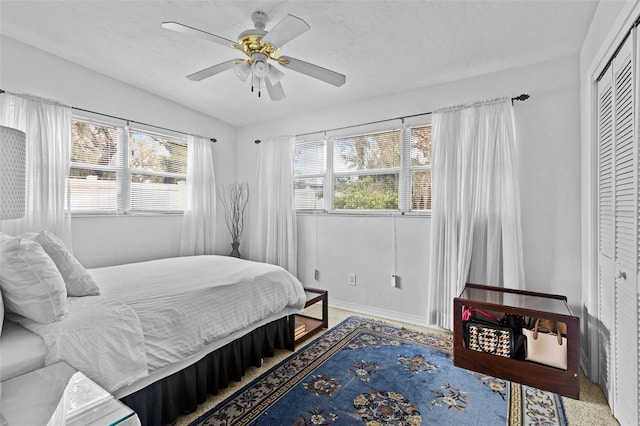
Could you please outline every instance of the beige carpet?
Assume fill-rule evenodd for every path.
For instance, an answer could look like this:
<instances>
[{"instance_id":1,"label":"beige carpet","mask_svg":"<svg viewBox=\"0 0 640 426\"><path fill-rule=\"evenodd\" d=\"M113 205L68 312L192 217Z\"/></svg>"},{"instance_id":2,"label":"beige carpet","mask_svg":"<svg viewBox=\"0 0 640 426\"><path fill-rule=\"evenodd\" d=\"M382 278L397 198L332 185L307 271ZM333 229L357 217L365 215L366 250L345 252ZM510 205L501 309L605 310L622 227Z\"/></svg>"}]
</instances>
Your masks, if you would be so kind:
<instances>
[{"instance_id":1,"label":"beige carpet","mask_svg":"<svg viewBox=\"0 0 640 426\"><path fill-rule=\"evenodd\" d=\"M619 424L613 416L600 387L588 380L585 376L581 374L580 393L580 400L562 397L569 425L597 425L606 426ZM292 352L285 350L279 350L274 357L264 359L262 368L250 368L241 382L233 382L228 388L221 391L219 395L209 397L205 403L201 404L196 412L188 415L179 417L175 424L179 426L185 426L231 395L275 365L289 356ZM425 330L424 327L399 322L329 307L329 326L332 327L352 315L369 318L378 319L393 324L416 330ZM307 313L316 317L320 317L320 305L315 305L307 308Z\"/></svg>"}]
</instances>

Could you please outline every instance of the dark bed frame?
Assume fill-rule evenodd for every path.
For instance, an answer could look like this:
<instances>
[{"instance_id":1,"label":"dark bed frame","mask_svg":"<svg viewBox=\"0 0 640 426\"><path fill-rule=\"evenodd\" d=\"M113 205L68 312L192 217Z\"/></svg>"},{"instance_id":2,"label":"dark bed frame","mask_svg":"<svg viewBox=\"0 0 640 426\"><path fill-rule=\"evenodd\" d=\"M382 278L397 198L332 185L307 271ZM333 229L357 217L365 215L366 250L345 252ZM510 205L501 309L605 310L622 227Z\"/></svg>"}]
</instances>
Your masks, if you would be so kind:
<instances>
[{"instance_id":1,"label":"dark bed frame","mask_svg":"<svg viewBox=\"0 0 640 426\"><path fill-rule=\"evenodd\" d=\"M293 349L293 343L288 317L284 317L260 327L214 351L195 363L130 395L124 397L120 400L136 412L143 426L163 426L175 422L178 416L191 413L211 395L217 395L220 389L227 387L230 381L240 381L248 367L261 367L263 357L273 357L276 349Z\"/></svg>"}]
</instances>

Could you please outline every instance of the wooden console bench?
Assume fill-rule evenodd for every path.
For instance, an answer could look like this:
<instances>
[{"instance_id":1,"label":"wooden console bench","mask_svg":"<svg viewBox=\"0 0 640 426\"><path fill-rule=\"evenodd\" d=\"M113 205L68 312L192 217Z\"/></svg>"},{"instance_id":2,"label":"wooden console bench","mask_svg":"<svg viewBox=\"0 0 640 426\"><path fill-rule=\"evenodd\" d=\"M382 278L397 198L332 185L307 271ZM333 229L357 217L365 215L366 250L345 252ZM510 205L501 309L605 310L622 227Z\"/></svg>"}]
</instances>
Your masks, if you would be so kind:
<instances>
[{"instance_id":1,"label":"wooden console bench","mask_svg":"<svg viewBox=\"0 0 640 426\"><path fill-rule=\"evenodd\" d=\"M454 365L467 369L564 395L575 399L579 398L580 379L579 374L579 318L573 315L567 304L566 296L471 284L467 284L459 297L454 299ZM499 313L509 313L526 317L543 318L565 323L567 327L567 370L560 369L524 360L524 356L517 358L507 358L465 348L463 334L462 311L463 306Z\"/></svg>"}]
</instances>

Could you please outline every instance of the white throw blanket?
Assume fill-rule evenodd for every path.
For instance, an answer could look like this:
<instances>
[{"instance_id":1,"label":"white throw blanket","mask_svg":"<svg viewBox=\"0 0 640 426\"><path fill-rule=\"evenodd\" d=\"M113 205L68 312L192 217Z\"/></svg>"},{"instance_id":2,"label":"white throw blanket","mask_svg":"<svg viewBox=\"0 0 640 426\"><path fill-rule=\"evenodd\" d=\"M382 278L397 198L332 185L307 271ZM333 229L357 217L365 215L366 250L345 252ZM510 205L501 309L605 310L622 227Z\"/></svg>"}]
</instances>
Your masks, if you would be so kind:
<instances>
[{"instance_id":1,"label":"white throw blanket","mask_svg":"<svg viewBox=\"0 0 640 426\"><path fill-rule=\"evenodd\" d=\"M13 314L10 319L42 337L49 351L45 359L45 365L50 365L60 361L65 361L109 391L117 389L147 375L148 371L144 337L141 324L134 310L118 301L103 296L69 297L69 313L61 320L46 325Z\"/></svg>"},{"instance_id":2,"label":"white throw blanket","mask_svg":"<svg viewBox=\"0 0 640 426\"><path fill-rule=\"evenodd\" d=\"M280 312L285 315L302 309L306 300L301 282L281 267L222 256L189 256L99 268L89 270L100 286L101 295L70 299L70 312L63 320L50 324L40 324L24 319L19 320L23 326L43 337L50 352L45 361L47 365L63 359L111 392L148 374L198 353L213 342L240 330L252 330L255 324Z\"/></svg>"}]
</instances>

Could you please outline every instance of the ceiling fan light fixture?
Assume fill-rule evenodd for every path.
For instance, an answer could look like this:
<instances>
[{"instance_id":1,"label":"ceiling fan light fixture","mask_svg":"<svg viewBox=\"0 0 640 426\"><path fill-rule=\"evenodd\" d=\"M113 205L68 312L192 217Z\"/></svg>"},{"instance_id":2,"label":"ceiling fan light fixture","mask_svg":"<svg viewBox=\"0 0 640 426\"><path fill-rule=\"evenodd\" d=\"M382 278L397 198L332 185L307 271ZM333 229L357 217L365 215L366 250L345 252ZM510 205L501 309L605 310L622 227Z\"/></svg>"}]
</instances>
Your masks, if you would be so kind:
<instances>
[{"instance_id":1,"label":"ceiling fan light fixture","mask_svg":"<svg viewBox=\"0 0 640 426\"><path fill-rule=\"evenodd\" d=\"M253 72L256 76L261 78L265 76L267 73L267 65L264 61L258 60L260 61L255 61L253 65L252 64Z\"/></svg>"},{"instance_id":2,"label":"ceiling fan light fixture","mask_svg":"<svg viewBox=\"0 0 640 426\"><path fill-rule=\"evenodd\" d=\"M239 63L234 63L233 68L234 71L238 77L241 81L246 81L248 77L251 73L251 63L250 65L248 61L244 61Z\"/></svg>"},{"instance_id":3,"label":"ceiling fan light fixture","mask_svg":"<svg viewBox=\"0 0 640 426\"><path fill-rule=\"evenodd\" d=\"M259 53L255 53L253 56L254 61L251 67L253 73L255 77L261 78L265 77L268 71L267 56L263 54Z\"/></svg>"}]
</instances>

